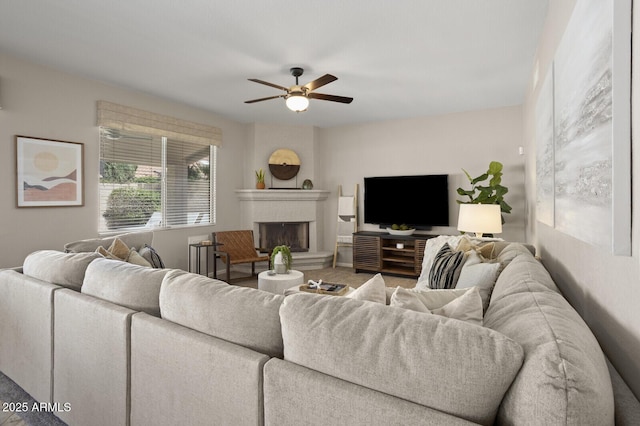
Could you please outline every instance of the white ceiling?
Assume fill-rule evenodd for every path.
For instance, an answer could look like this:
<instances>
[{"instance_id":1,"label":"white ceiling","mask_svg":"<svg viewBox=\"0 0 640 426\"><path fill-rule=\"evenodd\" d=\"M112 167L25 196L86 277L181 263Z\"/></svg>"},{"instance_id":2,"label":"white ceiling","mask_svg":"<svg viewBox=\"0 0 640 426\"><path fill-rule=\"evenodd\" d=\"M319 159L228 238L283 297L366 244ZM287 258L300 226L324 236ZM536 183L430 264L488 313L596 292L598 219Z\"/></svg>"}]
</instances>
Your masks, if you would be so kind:
<instances>
[{"instance_id":1,"label":"white ceiling","mask_svg":"<svg viewBox=\"0 0 640 426\"><path fill-rule=\"evenodd\" d=\"M236 121L312 125L323 127L516 105L522 103L533 66L535 52L549 0L234 0L62 0L56 1L0 0L0 51L66 71L200 107ZM287 110L282 99L245 105L246 100L281 94L280 90L246 80L253 77L287 87L295 83L288 69L294 65L306 69L299 82L303 84L329 72L339 79L321 88L318 92L355 98L350 105L312 99L308 111L297 114Z\"/></svg>"}]
</instances>

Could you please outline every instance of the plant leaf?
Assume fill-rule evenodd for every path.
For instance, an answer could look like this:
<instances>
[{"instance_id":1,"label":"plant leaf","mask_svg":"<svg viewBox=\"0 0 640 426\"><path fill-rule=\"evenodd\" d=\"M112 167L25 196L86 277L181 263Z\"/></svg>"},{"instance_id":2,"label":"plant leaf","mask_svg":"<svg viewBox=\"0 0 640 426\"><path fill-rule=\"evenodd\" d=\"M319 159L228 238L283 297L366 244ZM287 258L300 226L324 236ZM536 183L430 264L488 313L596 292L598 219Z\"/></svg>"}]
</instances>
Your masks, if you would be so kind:
<instances>
[{"instance_id":1,"label":"plant leaf","mask_svg":"<svg viewBox=\"0 0 640 426\"><path fill-rule=\"evenodd\" d=\"M503 168L503 164L497 161L491 161L489 167L488 173L494 175L501 172Z\"/></svg>"},{"instance_id":2,"label":"plant leaf","mask_svg":"<svg viewBox=\"0 0 640 426\"><path fill-rule=\"evenodd\" d=\"M484 180L488 179L488 176L490 176L486 173L483 174L477 177L472 180L471 181L472 186L478 182L484 181Z\"/></svg>"},{"instance_id":3,"label":"plant leaf","mask_svg":"<svg viewBox=\"0 0 640 426\"><path fill-rule=\"evenodd\" d=\"M467 196L471 197L473 196L475 191L471 190L465 190L461 188L458 188L457 191L458 194L462 196Z\"/></svg>"}]
</instances>

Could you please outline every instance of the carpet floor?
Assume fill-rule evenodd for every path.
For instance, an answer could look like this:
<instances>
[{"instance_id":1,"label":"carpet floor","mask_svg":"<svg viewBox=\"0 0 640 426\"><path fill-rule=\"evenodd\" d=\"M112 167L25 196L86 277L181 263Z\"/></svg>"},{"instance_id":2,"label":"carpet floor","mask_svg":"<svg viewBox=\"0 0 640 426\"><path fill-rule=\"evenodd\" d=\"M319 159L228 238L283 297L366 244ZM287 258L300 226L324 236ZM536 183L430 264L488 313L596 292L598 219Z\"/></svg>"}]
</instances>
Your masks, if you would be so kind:
<instances>
[{"instance_id":1,"label":"carpet floor","mask_svg":"<svg viewBox=\"0 0 640 426\"><path fill-rule=\"evenodd\" d=\"M33 398L9 378L0 372L0 426L67 426L64 422L59 419L52 413L45 411L46 409L38 410L39 404Z\"/></svg>"},{"instance_id":2,"label":"carpet floor","mask_svg":"<svg viewBox=\"0 0 640 426\"><path fill-rule=\"evenodd\" d=\"M0 426L66 426L66 424L51 413L32 409L37 402L27 393L9 378L0 372ZM310 279L316 281L320 279L326 282L344 284L357 288L376 274L370 273L354 273L353 268L337 267L315 270L303 271L305 283ZM385 275L383 278L387 287L399 287L411 288L415 286L417 280L413 278L398 277ZM257 277L245 279L238 278L236 282L232 280L233 284L248 287L257 288ZM16 405L30 408L24 412L15 412Z\"/></svg>"}]
</instances>

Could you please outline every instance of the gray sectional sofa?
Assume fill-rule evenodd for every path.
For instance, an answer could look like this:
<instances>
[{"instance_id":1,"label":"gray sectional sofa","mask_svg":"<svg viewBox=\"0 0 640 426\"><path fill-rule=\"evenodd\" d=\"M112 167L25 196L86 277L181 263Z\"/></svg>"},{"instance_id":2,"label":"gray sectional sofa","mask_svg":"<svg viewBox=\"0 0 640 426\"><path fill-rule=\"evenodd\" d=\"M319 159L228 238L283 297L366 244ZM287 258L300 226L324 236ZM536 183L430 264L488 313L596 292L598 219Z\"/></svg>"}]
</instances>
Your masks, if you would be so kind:
<instances>
[{"instance_id":1,"label":"gray sectional sofa","mask_svg":"<svg viewBox=\"0 0 640 426\"><path fill-rule=\"evenodd\" d=\"M249 288L238 287L180 270L154 269L103 258L84 242L83 253L44 251L29 254L22 268L0 271L0 370L38 400L58 404L57 416L71 425L301 425L448 425L479 424L614 425L614 405L611 381L603 353L588 327L561 295L541 263L522 245L510 243L496 258L504 268L497 279L482 326L360 300L300 293L285 297ZM137 236L127 240L130 247L144 242Z\"/></svg>"}]
</instances>

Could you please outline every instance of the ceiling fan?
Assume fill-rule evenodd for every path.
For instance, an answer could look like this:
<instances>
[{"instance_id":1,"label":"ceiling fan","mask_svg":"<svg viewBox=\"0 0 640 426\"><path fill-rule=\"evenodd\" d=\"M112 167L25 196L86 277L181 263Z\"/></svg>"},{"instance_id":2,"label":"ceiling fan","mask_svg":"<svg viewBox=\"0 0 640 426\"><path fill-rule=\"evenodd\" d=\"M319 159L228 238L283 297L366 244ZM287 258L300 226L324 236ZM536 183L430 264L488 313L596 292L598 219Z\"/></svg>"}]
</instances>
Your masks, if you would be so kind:
<instances>
[{"instance_id":1,"label":"ceiling fan","mask_svg":"<svg viewBox=\"0 0 640 426\"><path fill-rule=\"evenodd\" d=\"M288 88L261 80L257 79L248 79L251 81L273 87L287 92L284 94L246 101L244 103L254 103L267 100L279 98L285 98L287 107L293 111L298 112L306 111L309 103L309 99L316 99L343 103L348 104L352 102L354 98L324 94L313 92L317 89L338 79L337 77L327 74L302 86L298 84L298 79L305 71L299 67L294 67L289 70L291 74L296 78L296 84Z\"/></svg>"}]
</instances>

